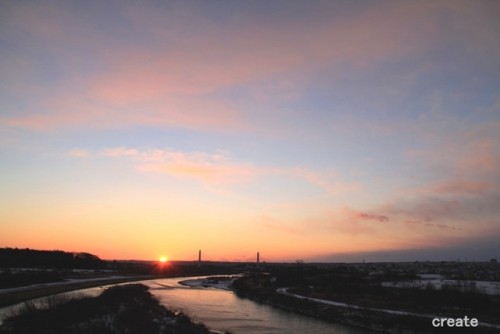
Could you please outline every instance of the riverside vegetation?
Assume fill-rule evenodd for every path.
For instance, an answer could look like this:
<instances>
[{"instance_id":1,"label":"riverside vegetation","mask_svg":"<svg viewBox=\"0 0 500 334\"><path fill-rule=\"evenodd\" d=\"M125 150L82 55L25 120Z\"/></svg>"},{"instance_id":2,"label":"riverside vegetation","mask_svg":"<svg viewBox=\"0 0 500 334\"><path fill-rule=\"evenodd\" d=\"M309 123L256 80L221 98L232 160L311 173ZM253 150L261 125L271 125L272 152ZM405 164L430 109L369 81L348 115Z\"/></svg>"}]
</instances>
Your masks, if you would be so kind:
<instances>
[{"instance_id":1,"label":"riverside vegetation","mask_svg":"<svg viewBox=\"0 0 500 334\"><path fill-rule=\"evenodd\" d=\"M500 297L483 294L473 287L468 291L460 291L446 287L440 290L429 287L425 289L384 287L381 283L388 280L403 280L412 278L412 274L385 272L379 275L368 275L362 270L354 266L341 266L325 269L312 266L299 266L295 267L266 267L266 273L254 273L237 279L233 284L233 288L239 296L288 310L320 318L326 320L389 333L442 333L446 329L432 327L432 317L420 316L415 314L430 314L456 318L466 316L478 318L480 322L496 324L498 328L483 326L476 328L467 328L467 333L498 333L500 329ZM282 287L291 293L311 298L341 302L352 305L361 306L361 308L326 304L282 294L277 291ZM395 310L397 312L383 312L375 309Z\"/></svg>"},{"instance_id":2,"label":"riverside vegetation","mask_svg":"<svg viewBox=\"0 0 500 334\"><path fill-rule=\"evenodd\" d=\"M193 323L185 314L171 312L162 306L149 292L147 287L141 284L130 284L128 285L114 286L107 289L98 297L67 300L49 299L47 308L37 308L31 303L25 303L25 307L16 315L5 320L3 325L0 329L0 334L26 333L53 334L63 333L80 334L88 333L103 334L123 334L127 333L164 334L182 333L189 334L206 334L211 333L205 325Z\"/></svg>"}]
</instances>

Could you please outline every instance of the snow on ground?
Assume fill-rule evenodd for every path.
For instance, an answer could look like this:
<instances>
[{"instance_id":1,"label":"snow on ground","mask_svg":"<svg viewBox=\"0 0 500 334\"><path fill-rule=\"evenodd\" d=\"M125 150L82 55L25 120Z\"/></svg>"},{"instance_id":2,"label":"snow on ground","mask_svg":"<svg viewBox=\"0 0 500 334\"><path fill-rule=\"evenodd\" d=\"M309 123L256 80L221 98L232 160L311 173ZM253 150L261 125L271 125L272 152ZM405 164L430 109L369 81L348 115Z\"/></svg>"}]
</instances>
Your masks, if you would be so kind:
<instances>
[{"instance_id":1,"label":"snow on ground","mask_svg":"<svg viewBox=\"0 0 500 334\"><path fill-rule=\"evenodd\" d=\"M230 286L234 280L230 278L224 279L220 279L208 277L203 277L205 278L200 278L184 280L179 282L179 284L191 287L204 288L214 288L226 290L231 290Z\"/></svg>"},{"instance_id":2,"label":"snow on ground","mask_svg":"<svg viewBox=\"0 0 500 334\"><path fill-rule=\"evenodd\" d=\"M279 293L297 298L304 299L324 304L332 305L337 306L346 307L363 310L377 311L386 313L402 315L408 315L428 317L430 318L439 317L436 315L415 313L403 311L385 309L365 307L348 303L338 302L322 299L308 297L288 292L288 288L280 288L276 290Z\"/></svg>"},{"instance_id":3,"label":"snow on ground","mask_svg":"<svg viewBox=\"0 0 500 334\"><path fill-rule=\"evenodd\" d=\"M430 318L443 318L443 316L410 312L377 308L365 307L357 305L346 303L322 299L308 297L296 294L291 293L287 290L290 288L278 288L277 292L284 295L291 296L296 298L309 300L314 302L336 306L345 307L362 310L382 312L384 313L400 315L407 315L419 317ZM500 329L500 326L498 325L480 322L479 325L482 326L496 328Z\"/></svg>"},{"instance_id":4,"label":"snow on ground","mask_svg":"<svg viewBox=\"0 0 500 334\"><path fill-rule=\"evenodd\" d=\"M429 288L438 289L442 289L444 286L463 291L478 291L478 292L490 295L500 295L500 282L488 281L457 280L444 279L440 277L432 277L432 278L408 281L388 282L383 282L381 286L400 288L415 288L424 289Z\"/></svg>"}]
</instances>

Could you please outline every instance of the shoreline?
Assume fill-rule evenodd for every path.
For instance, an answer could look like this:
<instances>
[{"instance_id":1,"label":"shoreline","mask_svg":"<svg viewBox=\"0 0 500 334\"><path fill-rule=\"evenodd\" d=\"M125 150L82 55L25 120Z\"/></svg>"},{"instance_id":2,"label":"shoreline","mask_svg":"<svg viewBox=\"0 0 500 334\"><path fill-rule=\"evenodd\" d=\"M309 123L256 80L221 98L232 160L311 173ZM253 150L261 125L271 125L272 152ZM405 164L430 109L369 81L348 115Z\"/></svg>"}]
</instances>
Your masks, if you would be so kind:
<instances>
[{"instance_id":1,"label":"shoreline","mask_svg":"<svg viewBox=\"0 0 500 334\"><path fill-rule=\"evenodd\" d=\"M365 307L355 304L324 299L314 298L289 292L287 288L274 286L265 280L259 280L256 276L252 277L249 276L235 282L234 291L239 296L253 301L285 310L294 313L302 314L335 323L339 323L359 328L363 328L377 332L393 333L395 334L404 332L411 333L441 333L444 328L433 327L432 321L433 314L419 314L407 311L372 307ZM481 321L477 327L467 329L474 333L498 333L499 325ZM449 318L451 316L435 315L439 318Z\"/></svg>"},{"instance_id":2,"label":"shoreline","mask_svg":"<svg viewBox=\"0 0 500 334\"><path fill-rule=\"evenodd\" d=\"M182 312L175 312L160 304L158 300L150 293L148 287L139 283L112 286L98 296L79 299L62 300L54 303L49 308L41 308L31 307L8 318L0 329L0 333L7 334L36 332L40 328L48 329L48 332L68 332L82 334L92 332L121 333L127 332L132 333L163 334L172 333L209 334L224 333L210 330L205 324L196 322Z\"/></svg>"},{"instance_id":3,"label":"shoreline","mask_svg":"<svg viewBox=\"0 0 500 334\"><path fill-rule=\"evenodd\" d=\"M65 281L65 282L44 283L5 289L0 289L0 308L8 307L23 302L56 294L95 287L131 282L147 280L153 280L159 278L165 278L152 275L144 275L142 276L128 276L86 279ZM213 288L225 290L232 290L230 287L235 278L226 277L217 275L213 276L208 275L201 278L195 275L196 278L181 280L179 284L190 287L209 288ZM178 276L181 278L187 276ZM176 277L167 277L171 279Z\"/></svg>"},{"instance_id":4,"label":"shoreline","mask_svg":"<svg viewBox=\"0 0 500 334\"><path fill-rule=\"evenodd\" d=\"M438 318L452 318L436 314L418 313L401 310L386 309L378 308L366 307L358 305L324 299L319 299L292 293L288 292L288 288L278 288L277 292L284 295L300 299L308 300L317 303L347 308L362 311L366 311L377 312L395 315L408 316L420 318L425 318L429 319ZM483 327L496 329L500 329L500 325L496 324L483 322L479 322L477 327Z\"/></svg>"}]
</instances>

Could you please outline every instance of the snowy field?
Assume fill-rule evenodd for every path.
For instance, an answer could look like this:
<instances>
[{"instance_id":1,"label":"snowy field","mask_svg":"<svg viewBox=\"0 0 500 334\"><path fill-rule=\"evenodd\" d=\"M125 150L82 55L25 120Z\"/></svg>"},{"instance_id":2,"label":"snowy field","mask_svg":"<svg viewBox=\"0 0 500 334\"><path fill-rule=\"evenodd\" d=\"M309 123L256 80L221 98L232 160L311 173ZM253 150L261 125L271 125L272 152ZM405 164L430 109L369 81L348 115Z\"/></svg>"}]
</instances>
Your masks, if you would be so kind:
<instances>
[{"instance_id":1,"label":"snowy field","mask_svg":"<svg viewBox=\"0 0 500 334\"><path fill-rule=\"evenodd\" d=\"M441 289L444 287L450 288L462 291L475 291L489 295L500 295L500 282L492 281L459 280L444 279L441 275L420 275L421 279L417 280L396 282L383 282L382 286L388 287L405 288L414 288L427 289L425 288Z\"/></svg>"}]
</instances>

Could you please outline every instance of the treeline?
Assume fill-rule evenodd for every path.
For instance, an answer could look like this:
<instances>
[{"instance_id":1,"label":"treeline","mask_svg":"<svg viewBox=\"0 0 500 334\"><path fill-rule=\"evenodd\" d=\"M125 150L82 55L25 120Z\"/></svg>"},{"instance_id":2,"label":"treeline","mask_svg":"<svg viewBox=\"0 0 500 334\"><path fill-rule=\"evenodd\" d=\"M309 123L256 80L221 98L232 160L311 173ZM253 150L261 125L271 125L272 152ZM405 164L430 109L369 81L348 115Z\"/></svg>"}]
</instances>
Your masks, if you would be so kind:
<instances>
[{"instance_id":1,"label":"treeline","mask_svg":"<svg viewBox=\"0 0 500 334\"><path fill-rule=\"evenodd\" d=\"M12 272L11 270L7 270L0 273L0 289L10 288L45 283L60 282L65 281L58 272L54 271L42 271L38 270L30 271Z\"/></svg>"},{"instance_id":2,"label":"treeline","mask_svg":"<svg viewBox=\"0 0 500 334\"><path fill-rule=\"evenodd\" d=\"M201 265L197 262L176 262L174 261L163 264L156 261L118 261L114 260L109 262L109 268L115 272L124 275L152 275L167 278L172 277L195 276L205 276L238 274L245 270L244 265L236 263L234 264L228 264L213 262L202 263Z\"/></svg>"},{"instance_id":3,"label":"treeline","mask_svg":"<svg viewBox=\"0 0 500 334\"><path fill-rule=\"evenodd\" d=\"M0 268L48 268L71 269L101 269L106 267L106 262L95 255L88 253L79 253L67 252L56 250L52 251L27 249L9 248L0 248Z\"/></svg>"}]
</instances>

